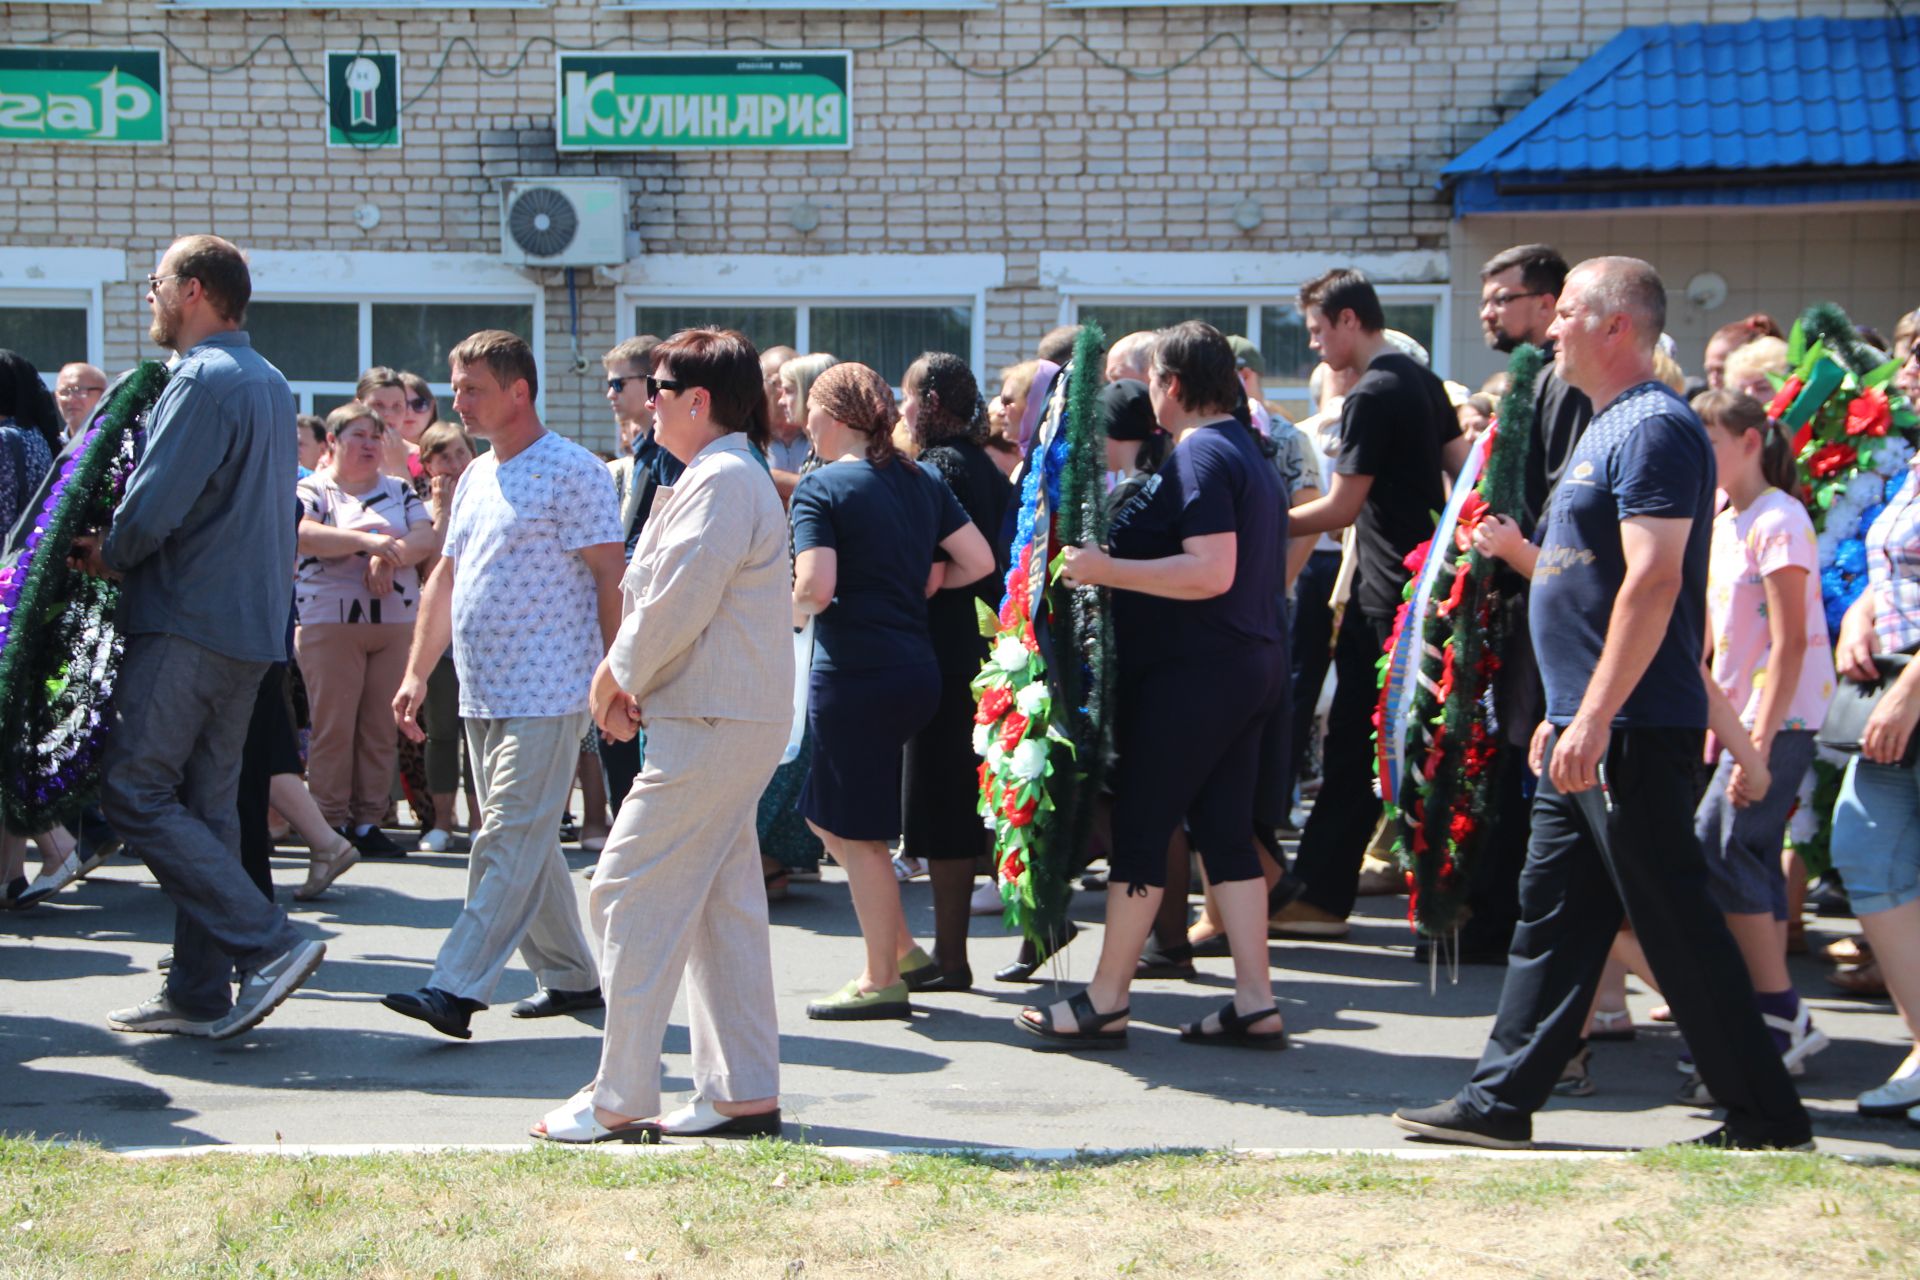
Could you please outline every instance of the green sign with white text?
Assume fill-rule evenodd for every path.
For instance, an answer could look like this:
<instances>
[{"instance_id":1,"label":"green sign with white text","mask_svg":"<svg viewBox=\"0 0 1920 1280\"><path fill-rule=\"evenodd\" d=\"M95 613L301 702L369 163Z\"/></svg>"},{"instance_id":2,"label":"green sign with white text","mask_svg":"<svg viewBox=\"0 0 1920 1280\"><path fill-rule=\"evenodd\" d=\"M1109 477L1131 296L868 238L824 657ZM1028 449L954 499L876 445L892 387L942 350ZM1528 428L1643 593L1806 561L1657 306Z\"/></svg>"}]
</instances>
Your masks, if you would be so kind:
<instances>
[{"instance_id":1,"label":"green sign with white text","mask_svg":"<svg viewBox=\"0 0 1920 1280\"><path fill-rule=\"evenodd\" d=\"M851 146L851 52L842 50L797 52L559 53L556 58L558 85L556 124L560 151L618 151L720 149L845 149Z\"/></svg>"},{"instance_id":2,"label":"green sign with white text","mask_svg":"<svg viewBox=\"0 0 1920 1280\"><path fill-rule=\"evenodd\" d=\"M163 144L166 140L166 93L162 52L154 49L59 49L37 48L0 48L0 142L72 142L117 145Z\"/></svg>"},{"instance_id":3,"label":"green sign with white text","mask_svg":"<svg viewBox=\"0 0 1920 1280\"><path fill-rule=\"evenodd\" d=\"M328 51L326 57L327 111L327 143L328 147L395 148L401 145L398 54L394 52L364 51Z\"/></svg>"}]
</instances>

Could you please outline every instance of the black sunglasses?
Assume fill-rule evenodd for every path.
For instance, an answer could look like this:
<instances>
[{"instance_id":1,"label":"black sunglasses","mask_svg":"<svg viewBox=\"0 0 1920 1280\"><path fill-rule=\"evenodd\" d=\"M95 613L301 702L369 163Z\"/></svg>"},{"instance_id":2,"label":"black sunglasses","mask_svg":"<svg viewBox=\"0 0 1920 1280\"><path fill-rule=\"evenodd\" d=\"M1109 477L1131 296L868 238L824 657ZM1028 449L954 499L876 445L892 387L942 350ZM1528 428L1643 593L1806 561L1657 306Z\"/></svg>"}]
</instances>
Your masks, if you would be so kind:
<instances>
[{"instance_id":1,"label":"black sunglasses","mask_svg":"<svg viewBox=\"0 0 1920 1280\"><path fill-rule=\"evenodd\" d=\"M434 406L433 398L424 397L408 398L406 403L413 412L426 412Z\"/></svg>"},{"instance_id":2,"label":"black sunglasses","mask_svg":"<svg viewBox=\"0 0 1920 1280\"><path fill-rule=\"evenodd\" d=\"M633 379L625 377L615 377L611 376L606 379L606 386L613 394L618 395L622 393L626 384Z\"/></svg>"},{"instance_id":3,"label":"black sunglasses","mask_svg":"<svg viewBox=\"0 0 1920 1280\"><path fill-rule=\"evenodd\" d=\"M651 400L657 398L658 393L662 390L682 391L686 388L686 384L679 380L648 375L645 380L647 388L647 398Z\"/></svg>"}]
</instances>

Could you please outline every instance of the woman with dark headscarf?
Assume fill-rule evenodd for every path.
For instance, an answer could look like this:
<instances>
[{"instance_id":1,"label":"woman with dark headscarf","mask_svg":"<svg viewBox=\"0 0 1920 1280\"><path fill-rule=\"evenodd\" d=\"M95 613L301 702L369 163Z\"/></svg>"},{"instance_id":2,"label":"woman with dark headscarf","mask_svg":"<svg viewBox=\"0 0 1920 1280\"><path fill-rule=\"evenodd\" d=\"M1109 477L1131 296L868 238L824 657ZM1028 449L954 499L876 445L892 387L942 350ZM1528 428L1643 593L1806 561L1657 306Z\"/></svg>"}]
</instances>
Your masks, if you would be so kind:
<instances>
[{"instance_id":1,"label":"woman with dark headscarf","mask_svg":"<svg viewBox=\"0 0 1920 1280\"><path fill-rule=\"evenodd\" d=\"M989 833L979 820L977 760L973 750L975 698L970 685L988 654L988 640L980 634L976 603L998 610L1007 563L1007 545L993 546L995 571L967 584L944 585L927 600L928 627L940 676L940 696L934 716L906 743L903 785L904 851L928 864L935 912L934 964L902 975L911 991L967 990L972 984L967 941L975 863L992 846ZM974 376L964 361L949 353L925 353L904 374L902 414L918 452L918 466L945 483L982 537L996 538L1010 502L1011 486L985 450L986 414Z\"/></svg>"},{"instance_id":2,"label":"woman with dark headscarf","mask_svg":"<svg viewBox=\"0 0 1920 1280\"><path fill-rule=\"evenodd\" d=\"M935 715L941 692L940 669L928 628L927 598L946 586L961 587L991 573L995 562L988 543L944 483L898 455L891 435L897 414L886 381L865 365L842 363L822 373L809 391L805 426L824 467L803 476L793 495L790 514L796 560L793 598L796 617L818 616L807 720L815 751L800 810L847 874L867 950L863 972L832 995L807 1006L812 1018L852 1020L911 1016L903 972L937 967L915 944L904 917L887 845L901 832L900 775L903 748Z\"/></svg>"}]
</instances>

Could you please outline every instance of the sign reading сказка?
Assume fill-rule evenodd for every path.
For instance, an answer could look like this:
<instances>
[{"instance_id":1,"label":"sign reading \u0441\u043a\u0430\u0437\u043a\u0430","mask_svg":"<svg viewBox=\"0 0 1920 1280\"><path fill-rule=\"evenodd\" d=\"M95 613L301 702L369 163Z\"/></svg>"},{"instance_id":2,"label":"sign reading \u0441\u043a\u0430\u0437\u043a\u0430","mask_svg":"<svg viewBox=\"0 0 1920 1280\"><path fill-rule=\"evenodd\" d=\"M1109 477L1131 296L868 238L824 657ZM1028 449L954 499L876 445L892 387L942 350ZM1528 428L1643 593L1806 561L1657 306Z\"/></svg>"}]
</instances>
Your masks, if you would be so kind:
<instances>
[{"instance_id":1,"label":"sign reading \u0441\u043a\u0430\u0437\u043a\u0430","mask_svg":"<svg viewBox=\"0 0 1920 1280\"><path fill-rule=\"evenodd\" d=\"M727 149L844 149L851 146L851 51L794 52L558 53L557 58L558 97L556 118L560 151Z\"/></svg>"},{"instance_id":2,"label":"sign reading \u0441\u043a\u0430\u0437\u043a\u0430","mask_svg":"<svg viewBox=\"0 0 1920 1280\"><path fill-rule=\"evenodd\" d=\"M64 49L35 47L0 49L0 142L70 142L112 144L163 144L166 140L166 92L162 52L156 49Z\"/></svg>"}]
</instances>

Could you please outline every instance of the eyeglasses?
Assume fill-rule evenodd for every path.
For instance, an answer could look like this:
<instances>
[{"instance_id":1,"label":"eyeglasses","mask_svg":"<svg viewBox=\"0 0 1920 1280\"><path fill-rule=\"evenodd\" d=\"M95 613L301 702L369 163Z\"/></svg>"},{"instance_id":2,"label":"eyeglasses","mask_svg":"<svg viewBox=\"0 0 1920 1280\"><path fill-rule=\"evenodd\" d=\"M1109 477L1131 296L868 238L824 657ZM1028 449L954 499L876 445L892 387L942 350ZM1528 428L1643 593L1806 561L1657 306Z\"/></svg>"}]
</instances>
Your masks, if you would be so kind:
<instances>
[{"instance_id":1,"label":"eyeglasses","mask_svg":"<svg viewBox=\"0 0 1920 1280\"><path fill-rule=\"evenodd\" d=\"M655 399L661 390L672 390L678 392L686 389L686 384L679 380L656 377L649 374L645 379L647 390L647 396L649 400Z\"/></svg>"},{"instance_id":2,"label":"eyeglasses","mask_svg":"<svg viewBox=\"0 0 1920 1280\"><path fill-rule=\"evenodd\" d=\"M56 396L63 399L73 399L94 394L103 394L106 388L101 386L62 387L55 392Z\"/></svg>"},{"instance_id":3,"label":"eyeglasses","mask_svg":"<svg viewBox=\"0 0 1920 1280\"><path fill-rule=\"evenodd\" d=\"M190 279L194 277L181 273L176 273L169 275L155 275L151 274L146 278L150 290L156 290L161 283L170 280Z\"/></svg>"},{"instance_id":4,"label":"eyeglasses","mask_svg":"<svg viewBox=\"0 0 1920 1280\"><path fill-rule=\"evenodd\" d=\"M1496 293L1484 299L1482 303L1482 309L1495 308L1503 308L1520 299L1534 297L1549 296L1543 291L1526 291L1524 292Z\"/></svg>"},{"instance_id":5,"label":"eyeglasses","mask_svg":"<svg viewBox=\"0 0 1920 1280\"><path fill-rule=\"evenodd\" d=\"M413 412L422 413L426 412L433 407L434 403L433 399L426 397L408 398L406 404Z\"/></svg>"}]
</instances>

